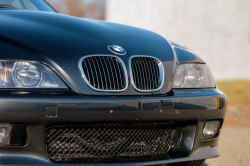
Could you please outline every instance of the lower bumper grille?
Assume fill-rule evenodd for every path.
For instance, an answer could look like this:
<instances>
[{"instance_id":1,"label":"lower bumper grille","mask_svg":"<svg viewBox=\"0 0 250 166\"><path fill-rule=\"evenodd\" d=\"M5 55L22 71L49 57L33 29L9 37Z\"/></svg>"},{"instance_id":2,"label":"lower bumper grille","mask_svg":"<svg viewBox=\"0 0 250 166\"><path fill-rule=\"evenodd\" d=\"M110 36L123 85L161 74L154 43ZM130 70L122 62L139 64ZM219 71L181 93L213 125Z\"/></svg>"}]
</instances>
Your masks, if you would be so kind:
<instances>
[{"instance_id":1,"label":"lower bumper grille","mask_svg":"<svg viewBox=\"0 0 250 166\"><path fill-rule=\"evenodd\" d=\"M119 162L142 161L168 159L169 157L168 153L172 147L177 147L182 136L175 123L156 122L158 123L120 123L98 124L65 125L57 125L47 128L46 133L46 143L48 156L52 161L59 162Z\"/></svg>"}]
</instances>

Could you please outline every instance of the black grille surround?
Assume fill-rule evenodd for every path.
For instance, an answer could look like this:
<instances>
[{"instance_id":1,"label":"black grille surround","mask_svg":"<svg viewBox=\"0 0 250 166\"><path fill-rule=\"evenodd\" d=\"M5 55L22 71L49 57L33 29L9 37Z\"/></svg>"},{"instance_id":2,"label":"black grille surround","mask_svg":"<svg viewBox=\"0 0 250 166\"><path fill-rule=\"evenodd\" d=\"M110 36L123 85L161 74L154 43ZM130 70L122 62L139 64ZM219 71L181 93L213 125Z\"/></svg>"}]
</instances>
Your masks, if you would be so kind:
<instances>
[{"instance_id":1,"label":"black grille surround","mask_svg":"<svg viewBox=\"0 0 250 166\"><path fill-rule=\"evenodd\" d=\"M144 92L157 91L163 86L164 78L164 70L162 62L158 59L154 57L148 56L134 56L130 58L130 73L131 81L134 87L137 91Z\"/></svg>"},{"instance_id":2,"label":"black grille surround","mask_svg":"<svg viewBox=\"0 0 250 166\"><path fill-rule=\"evenodd\" d=\"M55 162L89 162L93 163L100 162L132 162L160 160L170 158L168 152L178 145L182 136L177 124L168 122L150 122L146 123L111 123L91 124L57 125L50 126L46 130L46 145L48 158Z\"/></svg>"},{"instance_id":3,"label":"black grille surround","mask_svg":"<svg viewBox=\"0 0 250 166\"><path fill-rule=\"evenodd\" d=\"M128 84L126 71L126 67L121 59L115 56L109 55L96 55L94 56L87 56L82 58L79 62L79 67L83 77L88 86L97 91L118 92L124 91L127 88Z\"/></svg>"}]
</instances>

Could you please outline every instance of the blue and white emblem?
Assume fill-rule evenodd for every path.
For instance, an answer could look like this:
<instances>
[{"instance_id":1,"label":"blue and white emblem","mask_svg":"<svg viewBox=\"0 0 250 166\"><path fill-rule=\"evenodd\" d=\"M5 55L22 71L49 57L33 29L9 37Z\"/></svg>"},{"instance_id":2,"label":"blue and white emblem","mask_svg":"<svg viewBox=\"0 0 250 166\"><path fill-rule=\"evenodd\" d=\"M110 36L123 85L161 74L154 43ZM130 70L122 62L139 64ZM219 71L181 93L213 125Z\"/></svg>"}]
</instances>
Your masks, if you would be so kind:
<instances>
[{"instance_id":1,"label":"blue and white emblem","mask_svg":"<svg viewBox=\"0 0 250 166\"><path fill-rule=\"evenodd\" d=\"M109 44L108 49L115 54L119 55L123 55L127 54L127 52L123 47L116 45L110 45Z\"/></svg>"}]
</instances>

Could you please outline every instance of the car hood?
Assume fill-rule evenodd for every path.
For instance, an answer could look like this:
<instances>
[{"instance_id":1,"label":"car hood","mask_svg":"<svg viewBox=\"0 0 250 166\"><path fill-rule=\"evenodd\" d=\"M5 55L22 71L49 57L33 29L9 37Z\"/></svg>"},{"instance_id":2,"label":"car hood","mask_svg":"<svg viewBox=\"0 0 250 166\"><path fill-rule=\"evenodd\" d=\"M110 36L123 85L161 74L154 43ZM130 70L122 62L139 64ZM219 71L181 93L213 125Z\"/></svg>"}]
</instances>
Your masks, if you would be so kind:
<instances>
[{"instance_id":1,"label":"car hood","mask_svg":"<svg viewBox=\"0 0 250 166\"><path fill-rule=\"evenodd\" d=\"M170 86L176 63L173 48L169 42L161 36L155 33L145 30L128 26L102 21L78 18L61 14L46 12L19 10L11 10L0 10L0 45L2 52L1 59L25 60L38 61L49 65L58 73L71 89L79 93L91 95L103 95L103 93L95 91L88 87L83 80L78 67L78 63L81 58L87 55L99 54L114 55L113 53L108 50L107 46L111 44L122 46L127 50L127 54L123 56L116 55L122 59L128 71L129 68L129 58L134 55L148 55L156 57L163 62L165 70L165 84L158 92L142 93L146 95L159 94L164 94L171 90ZM105 95L141 95L130 85L130 80L128 89L123 92L117 93L105 93Z\"/></svg>"}]
</instances>

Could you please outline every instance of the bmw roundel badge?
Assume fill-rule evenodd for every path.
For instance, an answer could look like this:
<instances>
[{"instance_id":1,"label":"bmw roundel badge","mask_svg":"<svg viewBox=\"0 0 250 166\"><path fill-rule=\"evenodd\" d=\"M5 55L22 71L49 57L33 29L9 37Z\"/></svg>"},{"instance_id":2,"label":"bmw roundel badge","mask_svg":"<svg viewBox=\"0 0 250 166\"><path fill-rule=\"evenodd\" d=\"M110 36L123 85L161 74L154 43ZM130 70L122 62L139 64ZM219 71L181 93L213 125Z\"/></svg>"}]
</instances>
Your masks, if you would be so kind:
<instances>
[{"instance_id":1,"label":"bmw roundel badge","mask_svg":"<svg viewBox=\"0 0 250 166\"><path fill-rule=\"evenodd\" d=\"M116 45L110 45L109 44L108 49L115 54L119 55L123 55L127 54L127 52L123 47Z\"/></svg>"}]
</instances>

